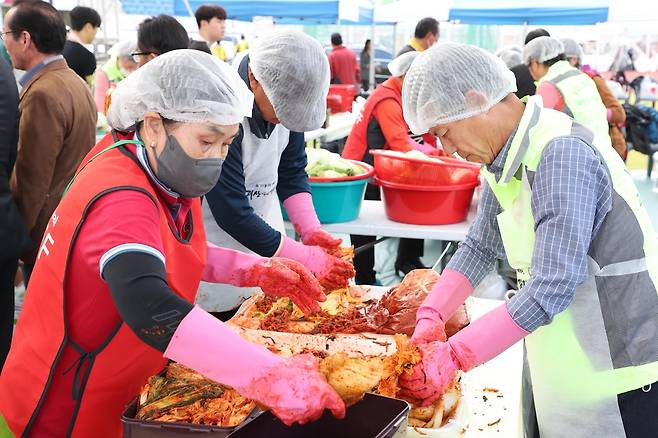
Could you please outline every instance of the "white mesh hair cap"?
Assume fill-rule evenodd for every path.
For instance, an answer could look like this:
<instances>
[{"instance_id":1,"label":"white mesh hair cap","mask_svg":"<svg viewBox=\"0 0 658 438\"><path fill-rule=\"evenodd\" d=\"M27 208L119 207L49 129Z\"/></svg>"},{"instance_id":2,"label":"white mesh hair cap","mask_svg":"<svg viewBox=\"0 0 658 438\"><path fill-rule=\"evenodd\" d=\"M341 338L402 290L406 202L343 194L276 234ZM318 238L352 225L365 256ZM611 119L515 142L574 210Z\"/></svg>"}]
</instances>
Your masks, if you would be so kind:
<instances>
[{"instance_id":1,"label":"white mesh hair cap","mask_svg":"<svg viewBox=\"0 0 658 438\"><path fill-rule=\"evenodd\" d=\"M532 60L542 63L552 59L563 53L564 53L564 47L561 41L557 38L545 36L541 36L530 41L524 48L523 55L523 59L525 63L529 63Z\"/></svg>"},{"instance_id":2,"label":"white mesh hair cap","mask_svg":"<svg viewBox=\"0 0 658 438\"><path fill-rule=\"evenodd\" d=\"M512 48L507 48L499 51L496 54L505 64L509 69L523 63L522 52L521 48L515 47L510 47Z\"/></svg>"},{"instance_id":3,"label":"white mesh hair cap","mask_svg":"<svg viewBox=\"0 0 658 438\"><path fill-rule=\"evenodd\" d=\"M498 57L476 46L454 43L438 43L418 56L414 61L404 80L402 96L404 116L411 130L418 135L424 133L434 126L460 120L485 112L517 89L514 75Z\"/></svg>"},{"instance_id":4,"label":"white mesh hair cap","mask_svg":"<svg viewBox=\"0 0 658 438\"><path fill-rule=\"evenodd\" d=\"M568 38L562 38L561 41L563 45L564 49L564 53L567 58L578 58L582 63L584 55L582 48L575 40Z\"/></svg>"},{"instance_id":5,"label":"white mesh hair cap","mask_svg":"<svg viewBox=\"0 0 658 438\"><path fill-rule=\"evenodd\" d=\"M131 40L122 40L111 47L109 51L110 55L114 57L123 58L130 58L132 52L136 51L136 42Z\"/></svg>"},{"instance_id":6,"label":"white mesh hair cap","mask_svg":"<svg viewBox=\"0 0 658 438\"><path fill-rule=\"evenodd\" d=\"M252 116L253 96L244 82L233 68L209 54L197 50L181 49L169 52L157 57L120 82L112 95L111 103L107 116L109 125L114 129L123 130L134 129L136 123L143 120L145 113L152 111L158 113L164 118L181 122L209 122L221 125L229 125L239 123L245 116Z\"/></svg>"},{"instance_id":7,"label":"white mesh hair cap","mask_svg":"<svg viewBox=\"0 0 658 438\"><path fill-rule=\"evenodd\" d=\"M270 101L281 124L292 131L303 132L314 130L321 127L326 117L326 102L330 79L330 72L328 59L320 43L311 37L299 31L284 30L274 32L258 40L249 52L249 66L255 78L262 86L265 93Z\"/></svg>"},{"instance_id":8,"label":"white mesh hair cap","mask_svg":"<svg viewBox=\"0 0 658 438\"><path fill-rule=\"evenodd\" d=\"M410 51L399 56L389 62L387 66L392 75L398 77L405 75L408 71L412 64L414 60L420 53L416 51Z\"/></svg>"}]
</instances>

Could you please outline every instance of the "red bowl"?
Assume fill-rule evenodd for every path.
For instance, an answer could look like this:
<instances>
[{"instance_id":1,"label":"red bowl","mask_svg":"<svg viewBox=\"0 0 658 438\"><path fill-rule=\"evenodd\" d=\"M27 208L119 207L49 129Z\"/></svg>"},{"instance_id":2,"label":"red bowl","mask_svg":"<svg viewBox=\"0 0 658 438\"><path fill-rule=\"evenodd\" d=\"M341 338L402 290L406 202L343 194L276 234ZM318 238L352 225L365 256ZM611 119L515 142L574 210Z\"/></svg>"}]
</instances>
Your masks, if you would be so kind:
<instances>
[{"instance_id":1,"label":"red bowl","mask_svg":"<svg viewBox=\"0 0 658 438\"><path fill-rule=\"evenodd\" d=\"M380 180L387 182L423 186L436 186L459 185L476 182L479 178L480 168L481 166L447 157L433 158L429 160L412 157L404 157L386 150L369 150L374 157L375 176Z\"/></svg>"},{"instance_id":2,"label":"red bowl","mask_svg":"<svg viewBox=\"0 0 658 438\"><path fill-rule=\"evenodd\" d=\"M309 182L340 182L353 181L371 178L374 173L374 168L366 163L354 160L347 160L361 167L366 170L366 173L358 175L349 176L341 177L309 177Z\"/></svg>"},{"instance_id":3,"label":"red bowl","mask_svg":"<svg viewBox=\"0 0 658 438\"><path fill-rule=\"evenodd\" d=\"M422 225L442 225L462 222L466 219L471 203L475 188L479 185L479 181L459 185L430 187L393 183L379 180L375 178L374 183L381 187L386 216L391 220L402 223Z\"/></svg>"}]
</instances>

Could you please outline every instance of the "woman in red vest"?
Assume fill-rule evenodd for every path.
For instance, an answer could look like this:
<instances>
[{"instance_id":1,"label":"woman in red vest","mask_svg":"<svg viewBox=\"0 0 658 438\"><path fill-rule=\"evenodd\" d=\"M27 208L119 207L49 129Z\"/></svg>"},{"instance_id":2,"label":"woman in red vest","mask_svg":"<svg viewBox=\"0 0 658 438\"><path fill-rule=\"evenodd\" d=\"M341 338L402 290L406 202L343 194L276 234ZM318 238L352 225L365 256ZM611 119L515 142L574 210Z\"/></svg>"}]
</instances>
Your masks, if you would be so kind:
<instances>
[{"instance_id":1,"label":"woman in red vest","mask_svg":"<svg viewBox=\"0 0 658 438\"><path fill-rule=\"evenodd\" d=\"M415 58L420 52L415 51L402 54L387 65L393 76L378 87L368 99L351 132L347 139L342 155L343 158L362 161L373 164L373 157L367 152L371 149L387 149L402 152L416 150L431 155L439 155L440 151L436 147L436 138L429 134L421 136L412 136L403 116L402 105L402 84L406 73ZM396 274L405 275L411 270L424 267L419 259L423 254L423 240L415 239L400 239L395 266ZM355 256L356 284L375 284L374 257L374 247ZM374 236L350 235L351 243L357 247L376 241ZM365 200L381 200L379 187L368 183L365 195Z\"/></svg>"},{"instance_id":2,"label":"woman in red vest","mask_svg":"<svg viewBox=\"0 0 658 438\"><path fill-rule=\"evenodd\" d=\"M0 379L0 412L16 436L120 437L120 413L150 375L158 373L171 358L271 408L285 423L312 421L328 407L337 416L344 416L344 404L319 373L317 362L306 356L284 359L248 342L193 304L200 280L261 288L267 295L288 296L304 311L320 310L317 302L325 299L317 281L301 264L285 259L267 259L206 244L199 198L216 184L227 149L238 130L238 123L251 113L253 97L233 69L200 51L178 50L159 56L122 82L114 94L107 120L115 130L103 139L83 161L68 191L49 221L12 346Z\"/></svg>"}]
</instances>

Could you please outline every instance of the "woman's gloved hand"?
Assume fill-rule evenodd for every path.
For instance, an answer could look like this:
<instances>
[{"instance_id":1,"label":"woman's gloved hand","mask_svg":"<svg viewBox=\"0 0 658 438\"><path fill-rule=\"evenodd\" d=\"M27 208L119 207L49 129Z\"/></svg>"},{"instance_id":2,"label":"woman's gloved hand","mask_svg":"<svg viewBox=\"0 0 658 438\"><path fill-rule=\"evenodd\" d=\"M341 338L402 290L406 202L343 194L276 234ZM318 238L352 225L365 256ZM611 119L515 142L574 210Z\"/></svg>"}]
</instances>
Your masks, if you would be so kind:
<instances>
[{"instance_id":1,"label":"woman's gloved hand","mask_svg":"<svg viewBox=\"0 0 658 438\"><path fill-rule=\"evenodd\" d=\"M229 327L200 308L195 306L180 322L165 351L164 356L188 367L215 381L233 387L241 394L267 407L287 425L291 425L295 422L305 423L318 419L325 409L330 409L336 417L343 418L345 414L345 405L338 395L329 385L319 371L317 361L312 355L304 355L287 358L277 356L260 345L249 343Z\"/></svg>"},{"instance_id":2,"label":"woman's gloved hand","mask_svg":"<svg viewBox=\"0 0 658 438\"><path fill-rule=\"evenodd\" d=\"M288 297L306 314L321 311L318 301L322 302L326 300L326 296L322 291L317 279L302 265L296 261L277 257L269 259L264 259L242 272L242 286L256 286L261 288L266 295L278 297Z\"/></svg>"},{"instance_id":3,"label":"woman's gloved hand","mask_svg":"<svg viewBox=\"0 0 658 438\"><path fill-rule=\"evenodd\" d=\"M317 420L321 417L325 409L329 409L335 417L342 419L345 415L345 407L344 403L336 392L326 381L319 371L317 359L309 353L284 359L277 366L268 369L244 388L236 388L243 396L256 400L270 408L274 414L283 422L289 426L296 422L303 424Z\"/></svg>"},{"instance_id":4,"label":"woman's gloved hand","mask_svg":"<svg viewBox=\"0 0 658 438\"><path fill-rule=\"evenodd\" d=\"M216 246L208 242L207 249L206 265L201 279L208 282L229 284L240 287L260 287L266 295L281 297L288 297L306 314L319 311L320 307L318 301L325 302L326 298L317 280L309 270L299 263L289 260L278 258L269 259L258 256Z\"/></svg>"},{"instance_id":5,"label":"woman's gloved hand","mask_svg":"<svg viewBox=\"0 0 658 438\"><path fill-rule=\"evenodd\" d=\"M295 260L299 262L309 269L315 276L325 290L332 290L347 287L349 280L355 276L354 266L350 263L328 254L324 250L318 246L308 246L298 242L288 237L283 237L283 242L278 255L287 258Z\"/></svg>"}]
</instances>

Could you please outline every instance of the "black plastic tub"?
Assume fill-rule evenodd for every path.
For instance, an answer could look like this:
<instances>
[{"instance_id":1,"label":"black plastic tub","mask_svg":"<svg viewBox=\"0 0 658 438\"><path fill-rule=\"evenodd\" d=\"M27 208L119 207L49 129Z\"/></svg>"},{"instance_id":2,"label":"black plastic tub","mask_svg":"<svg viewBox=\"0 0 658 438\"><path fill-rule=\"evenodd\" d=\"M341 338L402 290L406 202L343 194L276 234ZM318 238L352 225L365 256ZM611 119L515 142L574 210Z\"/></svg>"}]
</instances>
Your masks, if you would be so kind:
<instances>
[{"instance_id":1,"label":"black plastic tub","mask_svg":"<svg viewBox=\"0 0 658 438\"><path fill-rule=\"evenodd\" d=\"M347 409L346 416L343 420L339 420L327 411L318 421L301 426L296 424L291 427L286 426L269 412L264 413L243 425L229 436L233 438L396 438L406 436L407 421L410 405L405 401L372 394L366 394L363 400Z\"/></svg>"},{"instance_id":2,"label":"black plastic tub","mask_svg":"<svg viewBox=\"0 0 658 438\"><path fill-rule=\"evenodd\" d=\"M125 438L156 438L165 437L180 438L193 437L197 438L202 437L225 438L257 416L260 411L256 408L240 425L233 427L224 427L183 423L150 421L138 420L134 418L137 412L138 398L136 397L132 402L127 405L121 418Z\"/></svg>"}]
</instances>

